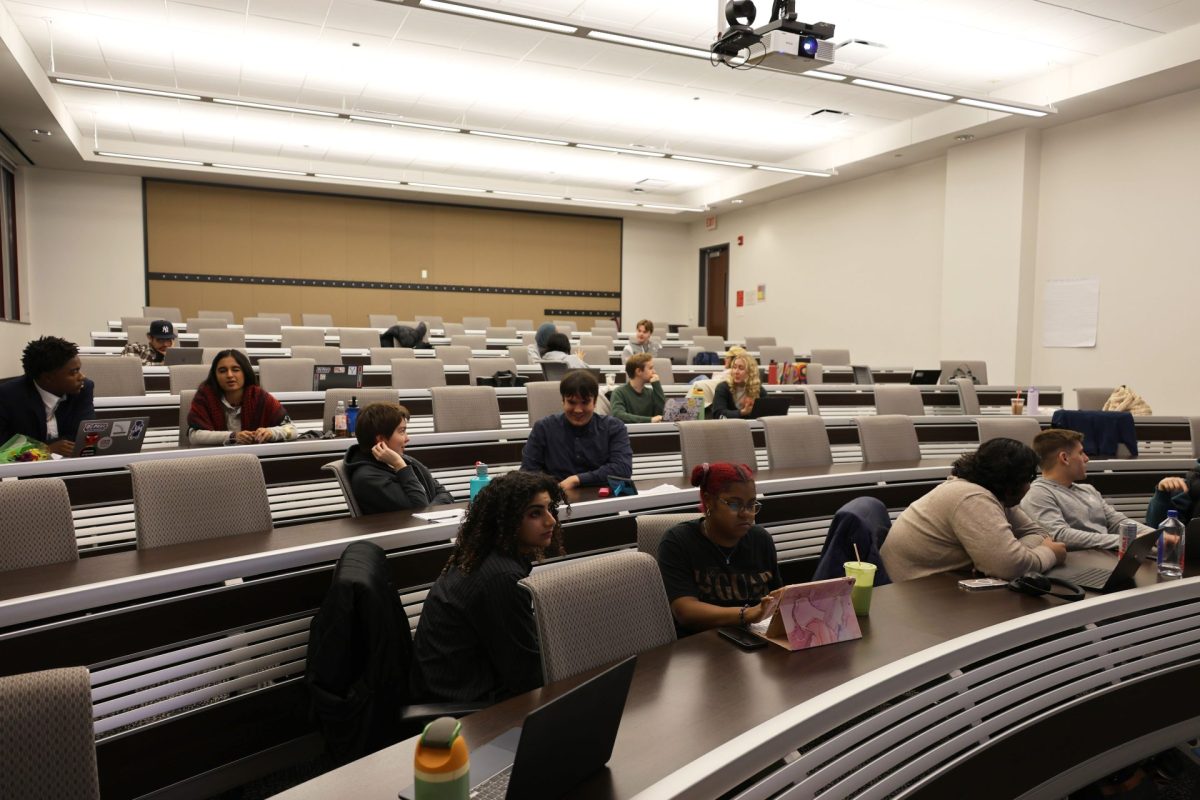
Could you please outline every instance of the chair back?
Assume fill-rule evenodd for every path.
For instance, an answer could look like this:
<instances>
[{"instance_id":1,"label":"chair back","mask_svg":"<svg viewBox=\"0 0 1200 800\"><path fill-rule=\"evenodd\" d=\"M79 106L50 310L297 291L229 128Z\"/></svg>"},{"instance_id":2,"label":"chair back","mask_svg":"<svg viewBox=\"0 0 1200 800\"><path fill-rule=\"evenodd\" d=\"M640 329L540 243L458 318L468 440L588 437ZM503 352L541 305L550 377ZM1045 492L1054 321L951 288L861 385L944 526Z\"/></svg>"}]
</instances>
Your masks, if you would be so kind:
<instances>
[{"instance_id":1,"label":"chair back","mask_svg":"<svg viewBox=\"0 0 1200 800\"><path fill-rule=\"evenodd\" d=\"M181 448L189 448L190 446L188 435L189 428L188 423L188 417L191 405L197 390L193 388L191 389L180 389L178 393L180 400L178 421L179 423L179 431L178 446Z\"/></svg>"},{"instance_id":2,"label":"chair back","mask_svg":"<svg viewBox=\"0 0 1200 800\"><path fill-rule=\"evenodd\" d=\"M398 324L398 317L394 314L368 314L368 327L378 329L386 329L394 325Z\"/></svg>"},{"instance_id":3,"label":"chair back","mask_svg":"<svg viewBox=\"0 0 1200 800\"><path fill-rule=\"evenodd\" d=\"M418 323L424 321L429 329L443 329L444 325L443 318L439 316L416 315L414 320Z\"/></svg>"},{"instance_id":4,"label":"chair back","mask_svg":"<svg viewBox=\"0 0 1200 800\"><path fill-rule=\"evenodd\" d=\"M259 312L256 316L260 318L273 318L279 320L281 325L293 325L292 317L291 313L285 312Z\"/></svg>"},{"instance_id":5,"label":"chair back","mask_svg":"<svg viewBox=\"0 0 1200 800\"><path fill-rule=\"evenodd\" d=\"M70 501L65 482L58 477L40 477L0 482L0 530L5 532L0 538L0 572L78 560L78 553Z\"/></svg>"},{"instance_id":6,"label":"chair back","mask_svg":"<svg viewBox=\"0 0 1200 800\"><path fill-rule=\"evenodd\" d=\"M880 415L895 415L924 416L925 412L923 399L921 393L920 387L906 384L879 384L873 386L875 401L876 413Z\"/></svg>"},{"instance_id":7,"label":"chair back","mask_svg":"<svg viewBox=\"0 0 1200 800\"><path fill-rule=\"evenodd\" d=\"M197 313L200 318L216 318L223 319L228 326L236 323L235 317L232 311L216 310L198 310Z\"/></svg>"},{"instance_id":8,"label":"chair back","mask_svg":"<svg viewBox=\"0 0 1200 800\"><path fill-rule=\"evenodd\" d=\"M310 346L321 347L325 346L325 333L323 329L304 327L286 327L281 329L281 345L285 348L292 348L298 346Z\"/></svg>"},{"instance_id":9,"label":"chair back","mask_svg":"<svg viewBox=\"0 0 1200 800\"><path fill-rule=\"evenodd\" d=\"M513 339L517 338L517 328L509 326L504 327L496 326L488 326L485 331L485 337L495 339Z\"/></svg>"},{"instance_id":10,"label":"chair back","mask_svg":"<svg viewBox=\"0 0 1200 800\"><path fill-rule=\"evenodd\" d=\"M1041 431L1041 426L1035 418L1022 416L1002 417L981 417L976 418L979 443L982 444L995 438L1006 438L1013 439L1031 447L1033 440Z\"/></svg>"},{"instance_id":11,"label":"chair back","mask_svg":"<svg viewBox=\"0 0 1200 800\"><path fill-rule=\"evenodd\" d=\"M477 378L489 378L499 371L509 371L516 374L517 366L514 359L506 357L481 357L467 359L469 385L475 386Z\"/></svg>"},{"instance_id":12,"label":"chair back","mask_svg":"<svg viewBox=\"0 0 1200 800\"><path fill-rule=\"evenodd\" d=\"M819 416L787 415L766 417L761 420L764 426L769 468L773 470L794 468L827 466L833 463L829 437L824 421Z\"/></svg>"},{"instance_id":13,"label":"chair back","mask_svg":"<svg viewBox=\"0 0 1200 800\"><path fill-rule=\"evenodd\" d=\"M654 372L658 375L660 383L664 386L674 384L675 380L672 363L669 358L653 357Z\"/></svg>"},{"instance_id":14,"label":"chair back","mask_svg":"<svg viewBox=\"0 0 1200 800\"><path fill-rule=\"evenodd\" d=\"M381 402L398 402L398 393L392 388L335 388L326 390L323 407L323 416L322 431L328 432L333 430L333 416L339 399L348 407L355 398L361 411L372 403Z\"/></svg>"},{"instance_id":15,"label":"chair back","mask_svg":"<svg viewBox=\"0 0 1200 800\"><path fill-rule=\"evenodd\" d=\"M269 530L273 528L266 485L259 458L252 454L230 454L135 462L128 465L131 475L137 547L142 549ZM219 505L221 513L218 519L213 516L213 509Z\"/></svg>"},{"instance_id":16,"label":"chair back","mask_svg":"<svg viewBox=\"0 0 1200 800\"><path fill-rule=\"evenodd\" d=\"M1100 411L1116 387L1084 387L1075 389L1078 410L1085 411Z\"/></svg>"},{"instance_id":17,"label":"chair back","mask_svg":"<svg viewBox=\"0 0 1200 800\"><path fill-rule=\"evenodd\" d=\"M823 384L823 364L816 362L809 362L806 371L806 382L811 385Z\"/></svg>"},{"instance_id":18,"label":"chair back","mask_svg":"<svg viewBox=\"0 0 1200 800\"><path fill-rule=\"evenodd\" d=\"M718 336L700 335L693 338L693 345L701 349L701 351L714 352L719 355L726 351L726 347L724 337Z\"/></svg>"},{"instance_id":19,"label":"chair back","mask_svg":"<svg viewBox=\"0 0 1200 800\"><path fill-rule=\"evenodd\" d=\"M131 324L126 329L126 339L127 343L143 344L148 343L149 325Z\"/></svg>"},{"instance_id":20,"label":"chair back","mask_svg":"<svg viewBox=\"0 0 1200 800\"><path fill-rule=\"evenodd\" d=\"M183 318L180 309L176 307L165 307L143 306L143 316L149 321L161 319L170 321L174 323L183 323Z\"/></svg>"},{"instance_id":21,"label":"chair back","mask_svg":"<svg viewBox=\"0 0 1200 800\"><path fill-rule=\"evenodd\" d=\"M759 356L758 362L762 366L769 366L772 360L778 364L787 363L795 363L795 358L794 349L789 346L783 346L765 345L758 348Z\"/></svg>"},{"instance_id":22,"label":"chair back","mask_svg":"<svg viewBox=\"0 0 1200 800\"><path fill-rule=\"evenodd\" d=\"M129 331L130 326L144 326L147 330L151 322L159 318L154 318L130 316L120 316L122 330Z\"/></svg>"},{"instance_id":23,"label":"chair back","mask_svg":"<svg viewBox=\"0 0 1200 800\"><path fill-rule=\"evenodd\" d=\"M678 330L678 336L679 340L686 341L694 340L696 336L703 336L707 335L707 330L705 326L681 326Z\"/></svg>"},{"instance_id":24,"label":"chair back","mask_svg":"<svg viewBox=\"0 0 1200 800\"><path fill-rule=\"evenodd\" d=\"M772 336L758 337L753 337L747 336L745 339L745 349L753 351L759 350L763 346L776 346L776 337Z\"/></svg>"},{"instance_id":25,"label":"chair back","mask_svg":"<svg viewBox=\"0 0 1200 800\"><path fill-rule=\"evenodd\" d=\"M431 388L432 404L432 412L435 432L449 432L483 430L497 430L502 427L497 397L495 388L490 386L444 386Z\"/></svg>"},{"instance_id":26,"label":"chair back","mask_svg":"<svg viewBox=\"0 0 1200 800\"><path fill-rule=\"evenodd\" d=\"M977 416L981 414L981 409L974 382L967 378L953 379L953 383L956 384L960 402L960 407L964 415Z\"/></svg>"},{"instance_id":27,"label":"chair back","mask_svg":"<svg viewBox=\"0 0 1200 800\"><path fill-rule=\"evenodd\" d=\"M83 373L95 382L94 397L119 397L144 396L146 393L141 360L131 357L95 356L79 356Z\"/></svg>"},{"instance_id":28,"label":"chair back","mask_svg":"<svg viewBox=\"0 0 1200 800\"><path fill-rule=\"evenodd\" d=\"M373 347L379 347L381 343L379 331L373 328L339 328L339 347L346 348L369 349Z\"/></svg>"},{"instance_id":29,"label":"chair back","mask_svg":"<svg viewBox=\"0 0 1200 800\"><path fill-rule=\"evenodd\" d=\"M245 330L223 328L215 329L203 329L198 332L198 346L202 348L235 349L246 351L246 334Z\"/></svg>"},{"instance_id":30,"label":"chair back","mask_svg":"<svg viewBox=\"0 0 1200 800\"><path fill-rule=\"evenodd\" d=\"M469 358L471 358L471 348L467 346L457 345L439 345L435 347L435 352L437 356L445 365L466 366Z\"/></svg>"},{"instance_id":31,"label":"chair back","mask_svg":"<svg viewBox=\"0 0 1200 800\"><path fill-rule=\"evenodd\" d=\"M207 364L180 364L168 366L169 378L169 394L178 395L184 390L196 390L199 385L206 380L211 367Z\"/></svg>"},{"instance_id":32,"label":"chair back","mask_svg":"<svg viewBox=\"0 0 1200 800\"><path fill-rule=\"evenodd\" d=\"M429 389L433 387L446 386L446 378L443 361L439 359L395 358L391 361L391 369L392 387L398 389Z\"/></svg>"},{"instance_id":33,"label":"chair back","mask_svg":"<svg viewBox=\"0 0 1200 800\"><path fill-rule=\"evenodd\" d=\"M939 379L939 384L949 384L956 370L969 371L978 384L984 385L988 384L986 361L980 360L951 359L951 360L940 360L941 373Z\"/></svg>"},{"instance_id":34,"label":"chair back","mask_svg":"<svg viewBox=\"0 0 1200 800\"><path fill-rule=\"evenodd\" d=\"M506 348L510 358L519 366L526 366L532 364L528 347L527 345L522 344L520 345L510 345Z\"/></svg>"},{"instance_id":35,"label":"chair back","mask_svg":"<svg viewBox=\"0 0 1200 800\"><path fill-rule=\"evenodd\" d=\"M757 462L751 426L748 420L717 419L719 420L685 421L679 423L683 477L690 478L694 467L701 464L721 461L746 465L753 471L757 471Z\"/></svg>"},{"instance_id":36,"label":"chair back","mask_svg":"<svg viewBox=\"0 0 1200 800\"><path fill-rule=\"evenodd\" d=\"M572 320L565 320L557 319L552 321L558 331L569 335L577 332L577 323Z\"/></svg>"},{"instance_id":37,"label":"chair back","mask_svg":"<svg viewBox=\"0 0 1200 800\"><path fill-rule=\"evenodd\" d=\"M811 352L811 359L828 366L851 366L850 351L847 349L825 349L813 348Z\"/></svg>"},{"instance_id":38,"label":"chair back","mask_svg":"<svg viewBox=\"0 0 1200 800\"><path fill-rule=\"evenodd\" d=\"M530 331L535 329L531 319L507 319L505 325L518 331Z\"/></svg>"},{"instance_id":39,"label":"chair back","mask_svg":"<svg viewBox=\"0 0 1200 800\"><path fill-rule=\"evenodd\" d=\"M284 324L291 326L290 316L286 322L275 316L260 315L256 317L247 317L243 319L243 332L247 335L280 335Z\"/></svg>"},{"instance_id":40,"label":"chair back","mask_svg":"<svg viewBox=\"0 0 1200 800\"><path fill-rule=\"evenodd\" d=\"M699 518L698 512L685 512L681 513L655 514L640 514L636 515L637 537L637 551L657 559L659 545L662 539L669 530L679 524Z\"/></svg>"},{"instance_id":41,"label":"chair back","mask_svg":"<svg viewBox=\"0 0 1200 800\"><path fill-rule=\"evenodd\" d=\"M85 667L70 667L0 677L0 797L18 799L70 798L74 800L100 800L100 795L94 735L92 692L89 670Z\"/></svg>"},{"instance_id":42,"label":"chair back","mask_svg":"<svg viewBox=\"0 0 1200 800\"><path fill-rule=\"evenodd\" d=\"M528 422L531 427L538 421L546 417L551 416L562 411L563 407L559 381L541 380L543 381L532 381L526 385Z\"/></svg>"},{"instance_id":43,"label":"chair back","mask_svg":"<svg viewBox=\"0 0 1200 800\"><path fill-rule=\"evenodd\" d=\"M655 559L643 553L623 551L593 558L575 560L536 572L519 582L531 593L539 637L544 679L547 684L676 640L675 629L662 579Z\"/></svg>"},{"instance_id":44,"label":"chair back","mask_svg":"<svg viewBox=\"0 0 1200 800\"><path fill-rule=\"evenodd\" d=\"M450 337L452 346L462 346L472 350L487 350L486 336L481 335L469 334L456 335Z\"/></svg>"},{"instance_id":45,"label":"chair back","mask_svg":"<svg viewBox=\"0 0 1200 800\"><path fill-rule=\"evenodd\" d=\"M611 347L602 345L585 345L579 348L581 358L587 365L594 366L609 365L611 357L610 355Z\"/></svg>"},{"instance_id":46,"label":"chair back","mask_svg":"<svg viewBox=\"0 0 1200 800\"><path fill-rule=\"evenodd\" d=\"M484 330L491 326L491 322L490 317L484 316L464 316L461 323L469 330Z\"/></svg>"},{"instance_id":47,"label":"chair back","mask_svg":"<svg viewBox=\"0 0 1200 800\"><path fill-rule=\"evenodd\" d=\"M189 317L186 322L187 332L194 333L200 330L213 328L220 329L226 328L228 324L224 318Z\"/></svg>"},{"instance_id":48,"label":"chair back","mask_svg":"<svg viewBox=\"0 0 1200 800\"><path fill-rule=\"evenodd\" d=\"M1200 417L1189 417L1190 434L1190 438L1193 448L1193 456L1200 460Z\"/></svg>"},{"instance_id":49,"label":"chair back","mask_svg":"<svg viewBox=\"0 0 1200 800\"><path fill-rule=\"evenodd\" d=\"M805 385L801 388L805 398L806 411L807 415L816 417L821 415L820 409L818 395L812 387Z\"/></svg>"},{"instance_id":50,"label":"chair back","mask_svg":"<svg viewBox=\"0 0 1200 800\"><path fill-rule=\"evenodd\" d=\"M443 337L450 337L458 335L466 335L466 327L461 323L443 323L442 327Z\"/></svg>"},{"instance_id":51,"label":"chair back","mask_svg":"<svg viewBox=\"0 0 1200 800\"><path fill-rule=\"evenodd\" d=\"M900 461L915 461L921 458L919 444L912 419L906 415L885 415L881 416L862 416L855 419L858 430L864 463L869 464Z\"/></svg>"},{"instance_id":52,"label":"chair back","mask_svg":"<svg viewBox=\"0 0 1200 800\"><path fill-rule=\"evenodd\" d=\"M340 347L326 346L307 346L301 345L290 348L292 359L312 359L316 365L331 366L341 366L343 362Z\"/></svg>"},{"instance_id":53,"label":"chair back","mask_svg":"<svg viewBox=\"0 0 1200 800\"><path fill-rule=\"evenodd\" d=\"M346 502L349 513L352 518L362 516L361 510L353 494L348 472L345 467L344 459L338 459L323 465L322 469L333 473Z\"/></svg>"},{"instance_id":54,"label":"chair back","mask_svg":"<svg viewBox=\"0 0 1200 800\"><path fill-rule=\"evenodd\" d=\"M380 366L390 365L393 359L411 359L415 358L415 350L412 348L396 347L372 347L370 350L370 364Z\"/></svg>"},{"instance_id":55,"label":"chair back","mask_svg":"<svg viewBox=\"0 0 1200 800\"><path fill-rule=\"evenodd\" d=\"M301 319L302 325L306 327L332 327L334 324L332 315L328 314L310 313L301 313Z\"/></svg>"},{"instance_id":56,"label":"chair back","mask_svg":"<svg viewBox=\"0 0 1200 800\"><path fill-rule=\"evenodd\" d=\"M582 334L579 338L579 344L582 346L603 346L609 350L614 348L615 337L604 333L598 334L590 333L588 334Z\"/></svg>"},{"instance_id":57,"label":"chair back","mask_svg":"<svg viewBox=\"0 0 1200 800\"><path fill-rule=\"evenodd\" d=\"M263 389L271 393L288 392L307 392L313 390L313 375L316 364L315 360L308 358L294 358L277 358L263 359L258 366L258 380Z\"/></svg>"}]
</instances>

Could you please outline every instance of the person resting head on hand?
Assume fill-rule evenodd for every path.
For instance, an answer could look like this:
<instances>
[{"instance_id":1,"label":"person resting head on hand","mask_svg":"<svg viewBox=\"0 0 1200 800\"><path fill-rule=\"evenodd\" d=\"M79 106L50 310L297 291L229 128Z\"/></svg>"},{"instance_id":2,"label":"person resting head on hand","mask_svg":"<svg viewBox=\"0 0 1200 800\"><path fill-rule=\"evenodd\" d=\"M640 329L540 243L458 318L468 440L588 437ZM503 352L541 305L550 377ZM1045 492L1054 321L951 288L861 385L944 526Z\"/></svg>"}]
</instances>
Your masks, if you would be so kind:
<instances>
[{"instance_id":1,"label":"person resting head on hand","mask_svg":"<svg viewBox=\"0 0 1200 800\"><path fill-rule=\"evenodd\" d=\"M189 443L193 446L212 446L286 441L296 439L296 430L282 405L272 395L261 388L248 358L239 349L221 350L213 360L208 377L198 388L187 417Z\"/></svg>"},{"instance_id":2,"label":"person resting head on hand","mask_svg":"<svg viewBox=\"0 0 1200 800\"><path fill-rule=\"evenodd\" d=\"M344 462L353 496L362 514L369 514L408 509L419 509L434 504L454 503L453 497L433 476L427 467L404 451L408 441L407 427L410 416L408 409L394 402L379 402L367 405L358 415L355 431L356 442L346 452Z\"/></svg>"}]
</instances>

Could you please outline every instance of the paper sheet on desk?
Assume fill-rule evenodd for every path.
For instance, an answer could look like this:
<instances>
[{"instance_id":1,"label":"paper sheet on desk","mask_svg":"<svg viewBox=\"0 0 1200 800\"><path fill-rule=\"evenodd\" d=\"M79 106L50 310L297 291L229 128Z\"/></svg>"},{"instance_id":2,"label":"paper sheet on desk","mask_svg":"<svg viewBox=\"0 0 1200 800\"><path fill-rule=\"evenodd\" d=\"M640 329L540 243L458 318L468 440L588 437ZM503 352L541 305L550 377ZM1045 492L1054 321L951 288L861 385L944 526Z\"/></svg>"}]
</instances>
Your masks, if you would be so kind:
<instances>
[{"instance_id":1,"label":"paper sheet on desk","mask_svg":"<svg viewBox=\"0 0 1200 800\"><path fill-rule=\"evenodd\" d=\"M465 509L458 508L445 511L416 513L412 516L430 522L459 522L465 514Z\"/></svg>"},{"instance_id":2,"label":"paper sheet on desk","mask_svg":"<svg viewBox=\"0 0 1200 800\"><path fill-rule=\"evenodd\" d=\"M651 495L673 493L684 491L684 490L669 484L663 484L644 490L639 489L639 495Z\"/></svg>"}]
</instances>

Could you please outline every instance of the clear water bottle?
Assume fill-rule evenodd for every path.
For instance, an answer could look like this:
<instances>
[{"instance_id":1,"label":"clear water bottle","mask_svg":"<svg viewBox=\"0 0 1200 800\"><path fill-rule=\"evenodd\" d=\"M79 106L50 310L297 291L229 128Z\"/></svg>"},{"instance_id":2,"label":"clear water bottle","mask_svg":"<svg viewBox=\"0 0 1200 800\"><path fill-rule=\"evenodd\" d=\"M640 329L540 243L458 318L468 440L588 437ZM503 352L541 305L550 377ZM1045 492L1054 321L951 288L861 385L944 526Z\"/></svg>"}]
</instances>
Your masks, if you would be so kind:
<instances>
[{"instance_id":1,"label":"clear water bottle","mask_svg":"<svg viewBox=\"0 0 1200 800\"><path fill-rule=\"evenodd\" d=\"M1158 528L1158 540L1157 561L1158 573L1160 577L1168 579L1182 578L1184 563L1184 548L1185 528L1178 518L1178 512L1173 509L1168 511L1168 515Z\"/></svg>"}]
</instances>

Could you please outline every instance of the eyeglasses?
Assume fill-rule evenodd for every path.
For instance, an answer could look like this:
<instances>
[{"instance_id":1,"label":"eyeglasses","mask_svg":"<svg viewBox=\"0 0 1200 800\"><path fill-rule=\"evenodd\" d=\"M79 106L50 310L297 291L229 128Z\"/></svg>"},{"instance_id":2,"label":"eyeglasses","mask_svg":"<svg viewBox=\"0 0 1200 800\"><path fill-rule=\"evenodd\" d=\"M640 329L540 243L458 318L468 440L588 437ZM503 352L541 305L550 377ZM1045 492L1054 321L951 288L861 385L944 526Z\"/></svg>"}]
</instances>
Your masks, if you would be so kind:
<instances>
[{"instance_id":1,"label":"eyeglasses","mask_svg":"<svg viewBox=\"0 0 1200 800\"><path fill-rule=\"evenodd\" d=\"M757 514L763 507L763 503L756 501L746 504L738 500L732 500L720 498L721 502L727 506L732 512L739 515L746 511L752 516Z\"/></svg>"}]
</instances>

